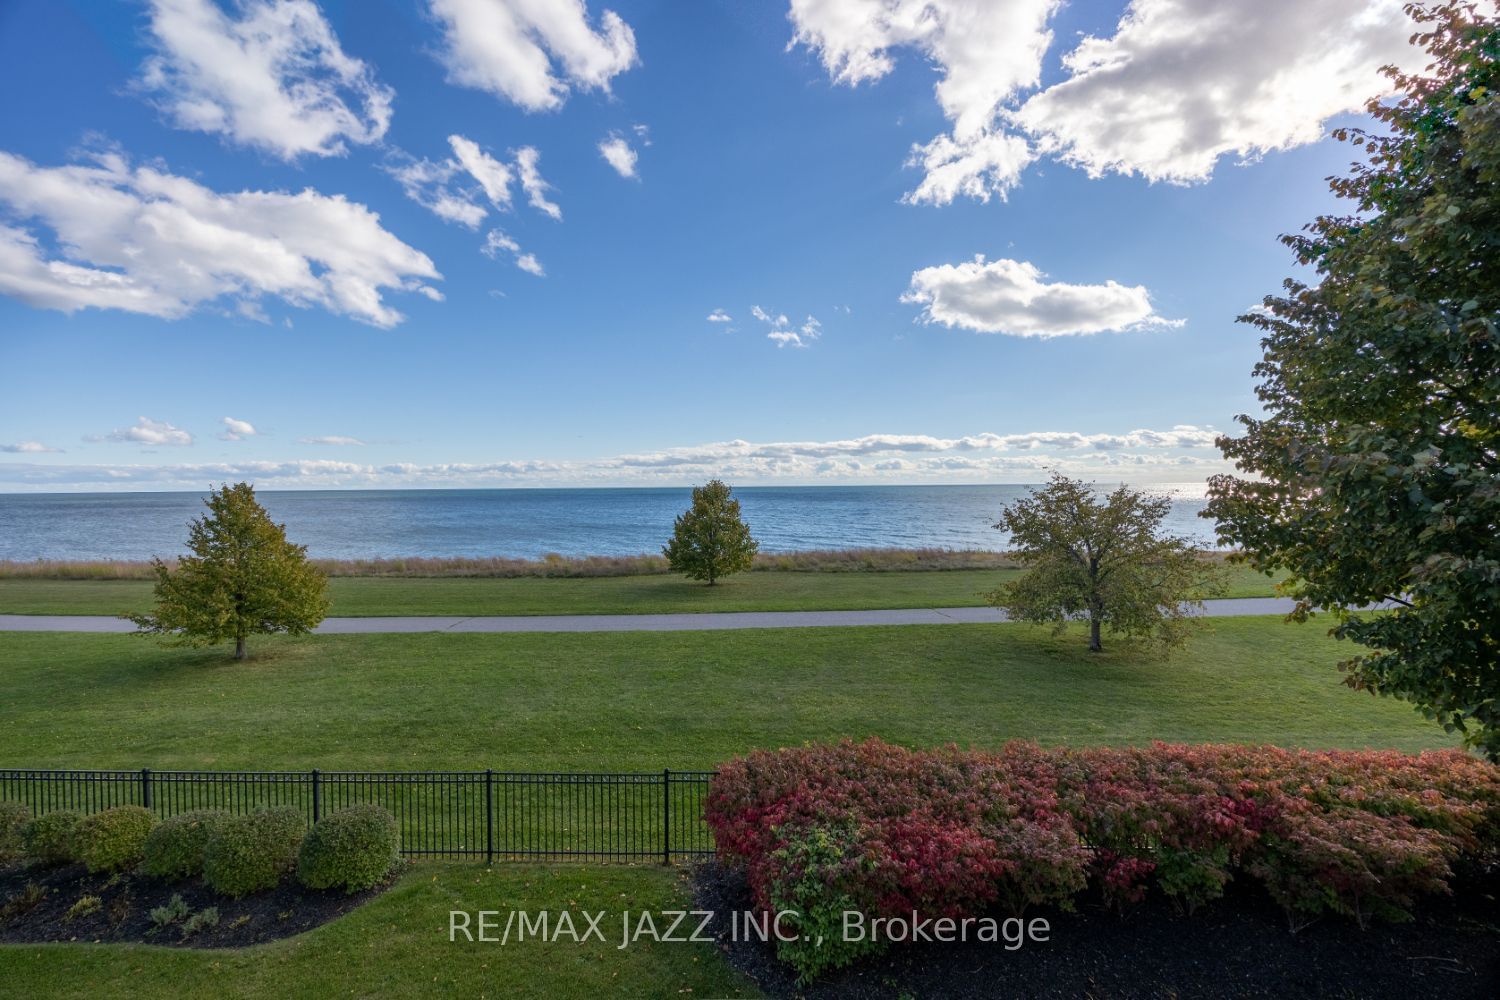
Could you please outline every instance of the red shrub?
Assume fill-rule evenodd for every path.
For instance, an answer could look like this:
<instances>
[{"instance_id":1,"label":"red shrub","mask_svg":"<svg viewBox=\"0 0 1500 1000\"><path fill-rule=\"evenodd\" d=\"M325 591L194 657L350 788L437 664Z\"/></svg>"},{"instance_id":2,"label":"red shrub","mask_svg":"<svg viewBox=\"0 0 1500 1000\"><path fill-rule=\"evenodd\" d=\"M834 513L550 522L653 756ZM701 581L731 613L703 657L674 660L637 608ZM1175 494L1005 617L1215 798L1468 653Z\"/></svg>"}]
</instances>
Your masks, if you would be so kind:
<instances>
[{"instance_id":1,"label":"red shrub","mask_svg":"<svg viewBox=\"0 0 1500 1000\"><path fill-rule=\"evenodd\" d=\"M874 947L831 940L843 909L857 909L869 917L963 917L1042 904L1067 907L1089 881L1116 903L1140 900L1153 886L1190 909L1219 895L1236 872L1256 878L1294 916L1331 910L1351 915L1363 925L1373 916L1400 919L1420 896L1447 891L1453 861L1494 853L1500 828L1500 769L1462 753L1316 752L1224 745L1167 745L1122 749L1046 750L1029 743L1011 743L997 753L907 750L874 740L755 753L725 764L710 791L705 812L723 860L744 865L758 907L798 911L805 927L826 937L822 948L792 942L780 949L805 977L850 961Z\"/></svg>"}]
</instances>

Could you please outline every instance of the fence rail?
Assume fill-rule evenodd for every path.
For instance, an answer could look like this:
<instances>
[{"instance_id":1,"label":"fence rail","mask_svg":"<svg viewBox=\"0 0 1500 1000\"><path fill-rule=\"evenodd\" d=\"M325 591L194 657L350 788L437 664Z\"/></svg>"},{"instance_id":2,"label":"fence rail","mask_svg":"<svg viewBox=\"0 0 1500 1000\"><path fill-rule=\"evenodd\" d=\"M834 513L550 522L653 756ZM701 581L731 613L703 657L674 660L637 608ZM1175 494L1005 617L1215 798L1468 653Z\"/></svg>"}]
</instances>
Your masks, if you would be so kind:
<instances>
[{"instance_id":1,"label":"fence rail","mask_svg":"<svg viewBox=\"0 0 1500 1000\"><path fill-rule=\"evenodd\" d=\"M712 771L610 772L534 772L476 771L400 772L300 771L66 770L0 769L0 799L24 802L35 815L64 809L86 814L119 805L142 805L163 818L193 809L216 808L242 814L262 807L293 807L312 822L331 811L369 802L385 807L396 817L402 833L402 855L410 857L509 859L654 859L662 861L713 854L713 841L702 815Z\"/></svg>"}]
</instances>

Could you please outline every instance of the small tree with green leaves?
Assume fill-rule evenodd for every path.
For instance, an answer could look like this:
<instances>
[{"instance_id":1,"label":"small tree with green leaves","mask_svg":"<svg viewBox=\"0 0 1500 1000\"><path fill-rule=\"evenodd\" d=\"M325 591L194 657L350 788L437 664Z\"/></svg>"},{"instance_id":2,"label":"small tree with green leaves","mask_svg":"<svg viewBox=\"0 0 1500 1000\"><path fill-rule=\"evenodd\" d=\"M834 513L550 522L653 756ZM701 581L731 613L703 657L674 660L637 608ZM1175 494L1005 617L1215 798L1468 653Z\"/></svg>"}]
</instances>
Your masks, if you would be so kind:
<instances>
[{"instance_id":1,"label":"small tree with green leaves","mask_svg":"<svg viewBox=\"0 0 1500 1000\"><path fill-rule=\"evenodd\" d=\"M1051 625L1060 634L1072 620L1087 620L1090 651L1102 651L1101 631L1150 641L1167 650L1182 645L1202 606L1201 598L1221 588L1219 570L1199 554L1188 539L1161 533L1162 523L1171 508L1170 497L1150 495L1123 485L1102 499L1092 485L1054 473L1050 483L1007 507L995 527L1009 532L1014 554L1026 571L987 597L1015 620Z\"/></svg>"},{"instance_id":2,"label":"small tree with green leaves","mask_svg":"<svg viewBox=\"0 0 1500 1000\"><path fill-rule=\"evenodd\" d=\"M721 577L750 568L759 546L741 516L739 502L732 498L730 486L715 478L700 488L693 488L691 509L676 518L673 539L662 549L672 570L683 573L691 579L704 580L711 586Z\"/></svg>"},{"instance_id":3,"label":"small tree with green leaves","mask_svg":"<svg viewBox=\"0 0 1500 1000\"><path fill-rule=\"evenodd\" d=\"M234 640L236 661L246 659L246 640L250 634L306 634L325 618L329 607L324 574L306 560L306 547L289 543L283 526L273 522L246 482L213 491L204 502L209 512L191 522L188 546L192 553L179 559L175 570L159 559L152 561L156 577L154 611L129 617L139 628L138 634L167 635L173 643L200 646Z\"/></svg>"}]
</instances>

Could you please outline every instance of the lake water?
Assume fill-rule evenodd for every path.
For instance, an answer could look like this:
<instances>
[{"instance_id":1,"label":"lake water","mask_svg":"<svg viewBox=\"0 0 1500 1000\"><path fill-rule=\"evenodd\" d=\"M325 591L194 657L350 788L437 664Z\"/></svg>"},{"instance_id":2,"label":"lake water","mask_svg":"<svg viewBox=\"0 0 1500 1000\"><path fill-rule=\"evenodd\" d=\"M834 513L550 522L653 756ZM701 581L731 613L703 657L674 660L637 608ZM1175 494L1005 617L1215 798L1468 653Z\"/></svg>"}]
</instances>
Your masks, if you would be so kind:
<instances>
[{"instance_id":1,"label":"lake water","mask_svg":"<svg viewBox=\"0 0 1500 1000\"><path fill-rule=\"evenodd\" d=\"M688 489L497 489L493 490L371 490L259 492L257 496L294 541L308 545L309 555L318 558L541 556L552 552L568 555L628 555L659 551L691 495ZM764 551L877 547L1005 548L1005 535L992 527L1003 507L1026 492L1025 485L974 486L747 487L734 490L746 519ZM182 552L190 519L202 512L200 493L0 494L0 559L145 559ZM1167 529L1213 547L1212 523L1197 516L1205 504L1202 482L1153 487L1175 496Z\"/></svg>"}]
</instances>

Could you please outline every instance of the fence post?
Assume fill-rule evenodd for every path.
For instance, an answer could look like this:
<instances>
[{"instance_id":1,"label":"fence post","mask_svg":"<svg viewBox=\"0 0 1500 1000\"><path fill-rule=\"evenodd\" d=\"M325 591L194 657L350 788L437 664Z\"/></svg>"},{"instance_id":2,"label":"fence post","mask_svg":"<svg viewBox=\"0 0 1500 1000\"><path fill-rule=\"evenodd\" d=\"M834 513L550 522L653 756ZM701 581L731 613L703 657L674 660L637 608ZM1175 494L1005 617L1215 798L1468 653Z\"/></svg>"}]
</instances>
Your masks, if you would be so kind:
<instances>
[{"instance_id":1,"label":"fence post","mask_svg":"<svg viewBox=\"0 0 1500 1000\"><path fill-rule=\"evenodd\" d=\"M663 845L662 862L665 866L670 864L670 769L664 768L662 773L663 791Z\"/></svg>"},{"instance_id":2,"label":"fence post","mask_svg":"<svg viewBox=\"0 0 1500 1000\"><path fill-rule=\"evenodd\" d=\"M315 768L311 770L312 812L313 823L317 823L320 818L321 807L320 794L320 770Z\"/></svg>"},{"instance_id":3,"label":"fence post","mask_svg":"<svg viewBox=\"0 0 1500 1000\"><path fill-rule=\"evenodd\" d=\"M152 798L151 773L149 768L142 768L140 772L141 795L142 805L146 810L152 808Z\"/></svg>"},{"instance_id":4,"label":"fence post","mask_svg":"<svg viewBox=\"0 0 1500 1000\"><path fill-rule=\"evenodd\" d=\"M493 865L494 848L493 833L493 769L486 769L485 776L486 848L486 866Z\"/></svg>"}]
</instances>

